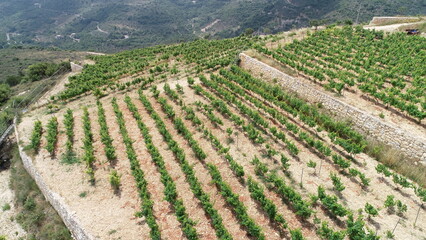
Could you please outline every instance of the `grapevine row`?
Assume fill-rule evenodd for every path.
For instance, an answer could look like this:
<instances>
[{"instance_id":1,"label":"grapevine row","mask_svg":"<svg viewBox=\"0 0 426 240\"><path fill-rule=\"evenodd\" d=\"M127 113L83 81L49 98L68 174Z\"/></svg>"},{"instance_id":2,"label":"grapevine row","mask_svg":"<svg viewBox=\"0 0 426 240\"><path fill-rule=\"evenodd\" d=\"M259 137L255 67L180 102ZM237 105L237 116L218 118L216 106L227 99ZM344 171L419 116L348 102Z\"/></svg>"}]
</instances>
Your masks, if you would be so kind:
<instances>
[{"instance_id":1,"label":"grapevine row","mask_svg":"<svg viewBox=\"0 0 426 240\"><path fill-rule=\"evenodd\" d=\"M216 82L220 81L217 76L211 74L212 80L211 82L204 77L200 77L200 79L204 85L215 90L228 101L236 105L239 110L244 114L248 116L255 124L257 126L263 127L263 131L266 133L265 129L269 129L273 135L281 140L285 143L287 147L293 155L297 155L299 153L299 149L290 141L289 141L281 131L271 131L269 124L257 111L252 109L248 107L236 98L234 94L220 87Z\"/></svg>"},{"instance_id":2,"label":"grapevine row","mask_svg":"<svg viewBox=\"0 0 426 240\"><path fill-rule=\"evenodd\" d=\"M56 146L57 142L58 130L58 122L56 117L52 117L48 122L47 127L47 134L46 138L47 142L46 148L49 153L53 156L55 153Z\"/></svg>"},{"instance_id":3,"label":"grapevine row","mask_svg":"<svg viewBox=\"0 0 426 240\"><path fill-rule=\"evenodd\" d=\"M30 141L31 141L30 145L33 150L37 153L39 150L41 140L42 136L42 125L41 121L38 120L34 122L34 126L32 132Z\"/></svg>"},{"instance_id":4,"label":"grapevine row","mask_svg":"<svg viewBox=\"0 0 426 240\"><path fill-rule=\"evenodd\" d=\"M105 111L100 101L97 101L98 115L98 120L100 127L100 134L101 140L104 145L104 149L106 157L107 157L108 161L112 162L117 159L115 151L116 153L116 151L113 145L112 146L113 141L111 137L110 136L109 131L106 120Z\"/></svg>"},{"instance_id":5,"label":"grapevine row","mask_svg":"<svg viewBox=\"0 0 426 240\"><path fill-rule=\"evenodd\" d=\"M93 134L91 130L91 124L88 109L85 107L83 110L83 127L84 133L83 146L84 152L83 159L86 165L86 172L89 176L89 181L93 184L95 183L94 170L93 165L95 161L96 160L94 155L93 140Z\"/></svg>"}]
</instances>

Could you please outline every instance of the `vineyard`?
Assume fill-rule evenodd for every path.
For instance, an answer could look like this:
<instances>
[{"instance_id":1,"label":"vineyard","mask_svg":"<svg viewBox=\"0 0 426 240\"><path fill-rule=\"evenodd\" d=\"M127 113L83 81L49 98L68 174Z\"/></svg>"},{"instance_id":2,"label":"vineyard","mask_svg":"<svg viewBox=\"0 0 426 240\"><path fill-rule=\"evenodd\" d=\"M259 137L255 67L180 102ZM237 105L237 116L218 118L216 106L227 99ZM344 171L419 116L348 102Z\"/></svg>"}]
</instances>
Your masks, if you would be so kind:
<instances>
[{"instance_id":1,"label":"vineyard","mask_svg":"<svg viewBox=\"0 0 426 240\"><path fill-rule=\"evenodd\" d=\"M302 73L308 78L324 87L324 89L341 94L346 91L361 91L371 102L379 102L386 108L392 108L420 122L426 118L426 71L424 67L426 63L425 41L424 37L410 37L402 33L396 33L385 36L383 32L365 30L360 27L355 28L349 27L338 29L332 29L316 32L301 41L297 41L276 49L270 50L260 45L256 46L257 50Z\"/></svg>"},{"instance_id":2,"label":"vineyard","mask_svg":"<svg viewBox=\"0 0 426 240\"><path fill-rule=\"evenodd\" d=\"M392 59L391 44L405 36L396 35L384 38L380 33L346 28L320 31L305 39L272 51L261 46L269 39L243 37L217 41L202 40L170 46L162 46L125 52L114 55L92 57L98 64L86 66L82 74L72 77L65 91L55 98L66 105L53 113L46 113L45 109L36 109L23 118L18 128L22 136L22 143L33 157L34 163L52 190L62 196L86 229L99 239L377 239L386 237L398 239L423 239L426 226L426 190L423 183L417 183L385 166L366 153L367 139L344 122L338 121L315 105L287 92L276 84L264 81L238 66L237 53L252 47L320 81L327 88L342 93L343 89L377 89L371 97L383 101L381 96L397 99L386 103L419 120L425 118L424 71L419 61ZM375 43L389 45L388 58L377 64L376 55L362 55L371 51L378 54ZM420 49L423 40L415 37L406 44ZM424 54L422 49L402 51L399 55ZM365 48L358 53L354 50L361 39ZM325 43L330 36L336 39L332 44ZM313 48L310 43L323 46ZM396 89L405 89L395 95Z\"/></svg>"}]
</instances>

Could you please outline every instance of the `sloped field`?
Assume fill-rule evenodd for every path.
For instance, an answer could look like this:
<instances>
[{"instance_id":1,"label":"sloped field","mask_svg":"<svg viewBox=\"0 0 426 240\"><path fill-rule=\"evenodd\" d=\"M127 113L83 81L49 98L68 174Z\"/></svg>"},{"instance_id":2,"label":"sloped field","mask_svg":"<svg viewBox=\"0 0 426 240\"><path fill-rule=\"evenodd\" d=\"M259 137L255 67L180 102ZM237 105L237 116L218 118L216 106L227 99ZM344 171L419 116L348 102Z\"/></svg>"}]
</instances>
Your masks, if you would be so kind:
<instances>
[{"instance_id":1,"label":"sloped field","mask_svg":"<svg viewBox=\"0 0 426 240\"><path fill-rule=\"evenodd\" d=\"M101 63L71 80L68 90L58 97L64 99L76 98L59 111L52 113L46 108L36 110L26 115L19 126L23 145L29 145L34 156L34 163L52 190L63 197L85 229L96 238L103 239L300 239L376 239L380 236L394 235L396 239L422 239L426 225L424 204L426 191L406 178L391 171L363 152L367 143L365 137L356 132L346 122L338 122L322 112L319 107L307 103L277 86L254 77L249 73L232 64L234 53L245 47L234 42L234 47L223 50L226 43L215 44L220 54L216 54L196 44L185 46L199 50L198 54L191 55L181 45L170 47L170 55L150 50L151 58L144 66L138 64L136 51L110 57L98 57ZM133 68L123 69L126 54L134 59L128 62ZM75 155L81 163L68 164L60 161L75 161ZM91 91L96 94L81 98L80 94ZM177 64L169 67L164 60Z\"/></svg>"}]
</instances>

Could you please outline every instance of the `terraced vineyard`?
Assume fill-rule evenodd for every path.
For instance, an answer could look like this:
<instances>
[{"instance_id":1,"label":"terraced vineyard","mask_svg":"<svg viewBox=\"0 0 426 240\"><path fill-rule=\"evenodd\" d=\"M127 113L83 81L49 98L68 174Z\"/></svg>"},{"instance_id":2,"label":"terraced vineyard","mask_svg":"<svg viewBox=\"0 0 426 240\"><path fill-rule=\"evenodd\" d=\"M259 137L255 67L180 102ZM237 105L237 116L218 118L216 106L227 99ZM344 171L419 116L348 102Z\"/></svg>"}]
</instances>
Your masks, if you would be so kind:
<instances>
[{"instance_id":1,"label":"terraced vineyard","mask_svg":"<svg viewBox=\"0 0 426 240\"><path fill-rule=\"evenodd\" d=\"M237 53L263 41L259 39L236 38L222 41L203 41L131 51L111 56L94 57L98 64L87 67L82 74L71 79L67 89L57 98L67 101L66 107L55 113L46 114L45 109L35 110L22 119L19 129L24 144L31 144L35 166L53 191L58 193L90 234L100 239L348 239L376 239L380 237L394 235L396 239L421 239L426 229L426 216L423 204L426 200L426 190L403 176L394 172L363 152L368 143L365 137L343 122L337 121L320 109L275 85L254 77L247 71L235 65ZM79 157L81 164L68 164L60 161L70 155ZM307 39L326 34L338 34L339 30L328 30ZM414 76L403 81L420 81L425 78ZM285 47L290 49L304 42ZM405 73L395 69L396 75Z\"/></svg>"},{"instance_id":2,"label":"terraced vineyard","mask_svg":"<svg viewBox=\"0 0 426 240\"><path fill-rule=\"evenodd\" d=\"M309 37L301 41L296 41L277 49L269 50L261 46L256 46L257 50L272 57L277 60L306 75L311 80L321 85L326 89L334 91L341 94L345 91L362 91L372 102L379 102L387 108L391 107L406 114L419 122L426 117L426 71L425 67L426 61L426 53L424 49L426 42L425 38L420 36L412 37L402 33L395 33L387 36L382 32L365 30L360 27L355 28L349 27L338 29L332 29L316 32Z\"/></svg>"}]
</instances>

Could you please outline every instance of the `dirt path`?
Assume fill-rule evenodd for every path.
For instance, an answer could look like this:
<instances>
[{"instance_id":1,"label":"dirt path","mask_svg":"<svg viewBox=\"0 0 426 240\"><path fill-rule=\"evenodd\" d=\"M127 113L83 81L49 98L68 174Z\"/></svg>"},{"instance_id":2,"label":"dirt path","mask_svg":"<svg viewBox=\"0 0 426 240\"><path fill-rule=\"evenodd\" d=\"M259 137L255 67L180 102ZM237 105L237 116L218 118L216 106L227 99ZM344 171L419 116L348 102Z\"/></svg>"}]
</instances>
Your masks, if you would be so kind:
<instances>
[{"instance_id":1,"label":"dirt path","mask_svg":"<svg viewBox=\"0 0 426 240\"><path fill-rule=\"evenodd\" d=\"M71 72L64 75L58 80L57 81L54 87L43 95L43 96L31 107L36 108L43 106L47 104L51 101L51 97L56 95L66 89L65 85L70 81L68 81L69 77L76 75L79 72Z\"/></svg>"},{"instance_id":2,"label":"dirt path","mask_svg":"<svg viewBox=\"0 0 426 240\"><path fill-rule=\"evenodd\" d=\"M99 23L97 26L97 31L101 32L102 33L109 34L109 32L103 30L99 27Z\"/></svg>"},{"instance_id":3,"label":"dirt path","mask_svg":"<svg viewBox=\"0 0 426 240\"><path fill-rule=\"evenodd\" d=\"M201 32L205 32L209 29L211 28L216 24L222 20L220 19L216 19L216 20L209 24L205 27L201 29Z\"/></svg>"},{"instance_id":4,"label":"dirt path","mask_svg":"<svg viewBox=\"0 0 426 240\"><path fill-rule=\"evenodd\" d=\"M14 216L18 213L13 201L14 197L14 193L9 187L9 179L11 174L9 170L0 171L0 235L4 235L8 239L13 240L26 237L26 232L22 228L17 222L12 220ZM3 209L7 203L10 207L10 210Z\"/></svg>"}]
</instances>

